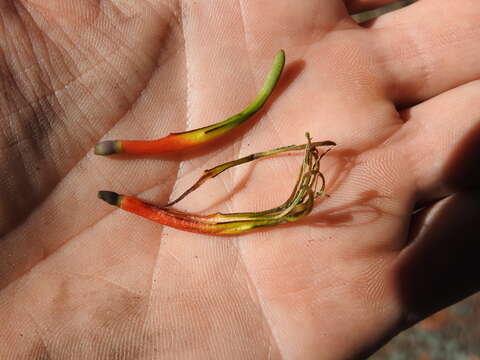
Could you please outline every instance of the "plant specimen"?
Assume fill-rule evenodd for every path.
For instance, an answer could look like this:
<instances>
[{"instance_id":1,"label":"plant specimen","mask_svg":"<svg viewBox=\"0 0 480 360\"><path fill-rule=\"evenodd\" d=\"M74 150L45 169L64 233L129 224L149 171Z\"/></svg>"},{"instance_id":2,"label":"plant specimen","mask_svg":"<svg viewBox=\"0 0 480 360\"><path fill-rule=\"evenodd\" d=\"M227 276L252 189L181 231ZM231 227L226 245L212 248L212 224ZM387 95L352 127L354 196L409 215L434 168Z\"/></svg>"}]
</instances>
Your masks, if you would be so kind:
<instances>
[{"instance_id":1,"label":"plant specimen","mask_svg":"<svg viewBox=\"0 0 480 360\"><path fill-rule=\"evenodd\" d=\"M261 227L278 225L299 220L309 214L313 207L314 200L320 196L324 195L325 183L324 177L320 170L320 161L328 150L320 154L317 147L335 145L333 141L312 142L307 132L307 143L302 145L292 145L254 154L222 164L205 171L203 176L191 187L175 200L163 207L148 203L131 196L122 195L109 191L100 191L97 196L110 204L167 226L173 227L181 230L193 232L220 235L228 235L242 233ZM305 148L305 152L296 184L289 198L281 205L272 209L258 212L231 213L227 214L219 213L207 215L198 215L181 212L168 207L181 200L209 179L218 175L229 168L261 158L271 156L288 151L300 150ZM317 191L320 179L321 185Z\"/></svg>"},{"instance_id":2,"label":"plant specimen","mask_svg":"<svg viewBox=\"0 0 480 360\"><path fill-rule=\"evenodd\" d=\"M141 155L156 154L179 151L191 148L198 145L211 141L221 136L235 128L250 118L262 108L277 84L284 67L285 61L285 52L281 49L276 55L271 68L261 89L257 97L241 112L215 124L197 129L183 132L172 133L165 137L155 140L109 140L98 143L95 147L94 152L98 155L108 155L121 153Z\"/></svg>"}]
</instances>

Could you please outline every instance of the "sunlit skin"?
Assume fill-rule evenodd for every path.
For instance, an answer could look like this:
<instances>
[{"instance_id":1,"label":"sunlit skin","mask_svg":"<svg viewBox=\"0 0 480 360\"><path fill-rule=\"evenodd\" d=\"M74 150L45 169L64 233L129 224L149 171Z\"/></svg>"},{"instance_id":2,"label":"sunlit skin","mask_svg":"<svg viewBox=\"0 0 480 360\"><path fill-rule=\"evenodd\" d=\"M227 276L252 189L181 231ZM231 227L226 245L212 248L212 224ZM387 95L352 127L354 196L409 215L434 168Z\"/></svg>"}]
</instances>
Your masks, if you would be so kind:
<instances>
[{"instance_id":1,"label":"sunlit skin","mask_svg":"<svg viewBox=\"0 0 480 360\"><path fill-rule=\"evenodd\" d=\"M478 130L480 115L480 2L476 0L439 1L425 0L364 25L354 23L348 13L388 2L381 0L172 1L0 0L0 175L0 359L304 359L339 360L364 358L403 328L441 308L478 291L479 215ZM321 160L329 197L319 198L310 214L299 221L239 235L215 236L179 231L132 214L96 198L97 190L109 190L163 206L178 197L200 177L203 170L250 154L305 141L304 132L309 131L314 141L332 140L339 144ZM302 150L237 166L208 181L172 208L182 212L201 214L262 211L282 204L293 189L302 159ZM257 97L278 49L286 49L287 63L277 86L265 106L240 127L200 149L160 156L96 156L92 150L99 141L121 139L156 139L170 133L202 128L235 114Z\"/></svg>"}]
</instances>

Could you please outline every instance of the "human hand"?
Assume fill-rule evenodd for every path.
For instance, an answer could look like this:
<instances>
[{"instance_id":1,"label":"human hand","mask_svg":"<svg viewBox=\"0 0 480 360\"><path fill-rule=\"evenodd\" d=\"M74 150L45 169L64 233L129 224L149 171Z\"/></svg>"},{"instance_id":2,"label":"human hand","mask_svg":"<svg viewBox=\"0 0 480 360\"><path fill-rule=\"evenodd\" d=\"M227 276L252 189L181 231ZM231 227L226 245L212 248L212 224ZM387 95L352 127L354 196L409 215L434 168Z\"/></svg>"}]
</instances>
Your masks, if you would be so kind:
<instances>
[{"instance_id":1,"label":"human hand","mask_svg":"<svg viewBox=\"0 0 480 360\"><path fill-rule=\"evenodd\" d=\"M170 358L291 358L340 359L360 357L379 346L401 328L479 289L474 266L479 247L474 227L478 205L475 143L478 130L479 70L480 6L477 1L438 2L425 0L362 27L352 22L342 1L313 0L303 1L173 1L99 2L54 0L14 1L0 0L2 24L0 37L2 184L0 227L0 278L1 358L103 359ZM330 197L318 202L313 213L302 222L236 237L222 238L179 232L113 208L95 198L98 189L113 190L163 204L190 185L202 169L254 152L304 141L305 130L316 140L332 139L340 145L321 162ZM285 48L288 65L269 106L234 135L192 153L163 157L126 159L94 157L91 147L102 138L158 138L169 132L195 128L216 122L241 109L256 93L277 49ZM290 193L302 155L269 160L231 170L193 194L178 207L199 212L261 210L282 202ZM382 1L348 1L349 9L361 10ZM413 209L425 206L424 210L412 216Z\"/></svg>"}]
</instances>

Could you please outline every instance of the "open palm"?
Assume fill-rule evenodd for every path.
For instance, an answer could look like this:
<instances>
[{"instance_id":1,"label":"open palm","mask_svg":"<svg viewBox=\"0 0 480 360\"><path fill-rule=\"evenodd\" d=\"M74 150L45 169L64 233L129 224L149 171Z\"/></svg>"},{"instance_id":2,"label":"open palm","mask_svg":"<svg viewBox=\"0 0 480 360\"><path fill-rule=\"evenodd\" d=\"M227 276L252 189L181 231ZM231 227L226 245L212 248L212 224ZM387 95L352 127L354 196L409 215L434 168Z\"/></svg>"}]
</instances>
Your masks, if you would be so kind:
<instances>
[{"instance_id":1,"label":"open palm","mask_svg":"<svg viewBox=\"0 0 480 360\"><path fill-rule=\"evenodd\" d=\"M0 357L7 359L48 359L259 358L344 359L368 353L405 326L480 288L474 274L475 228L478 194L469 188L478 181L474 143L479 124L480 76L480 5L474 0L452 2L424 0L360 28L347 13L379 4L383 1L302 0L256 1L130 1L0 0L1 137L0 254ZM321 162L330 196L319 200L311 216L298 223L235 237L215 237L179 232L109 206L95 197L98 190L111 190L163 204L186 188L208 167L257 151L303 142L307 130L315 141L330 139L340 145ZM193 152L165 157L95 157L91 147L102 138L151 139L217 122L243 108L256 95L277 49L286 49L287 65L275 94L264 110L232 136ZM293 185L301 159L301 153L237 167L206 184L177 207L192 212L263 210L283 202ZM424 210L412 217L413 210L424 206Z\"/></svg>"}]
</instances>

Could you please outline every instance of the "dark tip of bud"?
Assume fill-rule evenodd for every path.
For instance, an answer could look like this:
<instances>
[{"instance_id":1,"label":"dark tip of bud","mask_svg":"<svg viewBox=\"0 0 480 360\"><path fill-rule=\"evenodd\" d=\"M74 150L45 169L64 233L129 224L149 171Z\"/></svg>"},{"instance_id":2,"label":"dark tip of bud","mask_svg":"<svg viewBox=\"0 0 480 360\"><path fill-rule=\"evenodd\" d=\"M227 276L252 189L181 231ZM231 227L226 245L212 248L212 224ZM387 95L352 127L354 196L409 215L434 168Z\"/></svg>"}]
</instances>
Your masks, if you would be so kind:
<instances>
[{"instance_id":1,"label":"dark tip of bud","mask_svg":"<svg viewBox=\"0 0 480 360\"><path fill-rule=\"evenodd\" d=\"M94 151L95 154L100 155L109 155L114 154L120 152L118 148L117 141L113 141L107 140L108 141L103 141L96 144Z\"/></svg>"},{"instance_id":2,"label":"dark tip of bud","mask_svg":"<svg viewBox=\"0 0 480 360\"><path fill-rule=\"evenodd\" d=\"M119 206L119 201L120 195L114 192L108 191L99 191L97 195L98 197L99 198L105 201L110 204L115 206Z\"/></svg>"}]
</instances>

